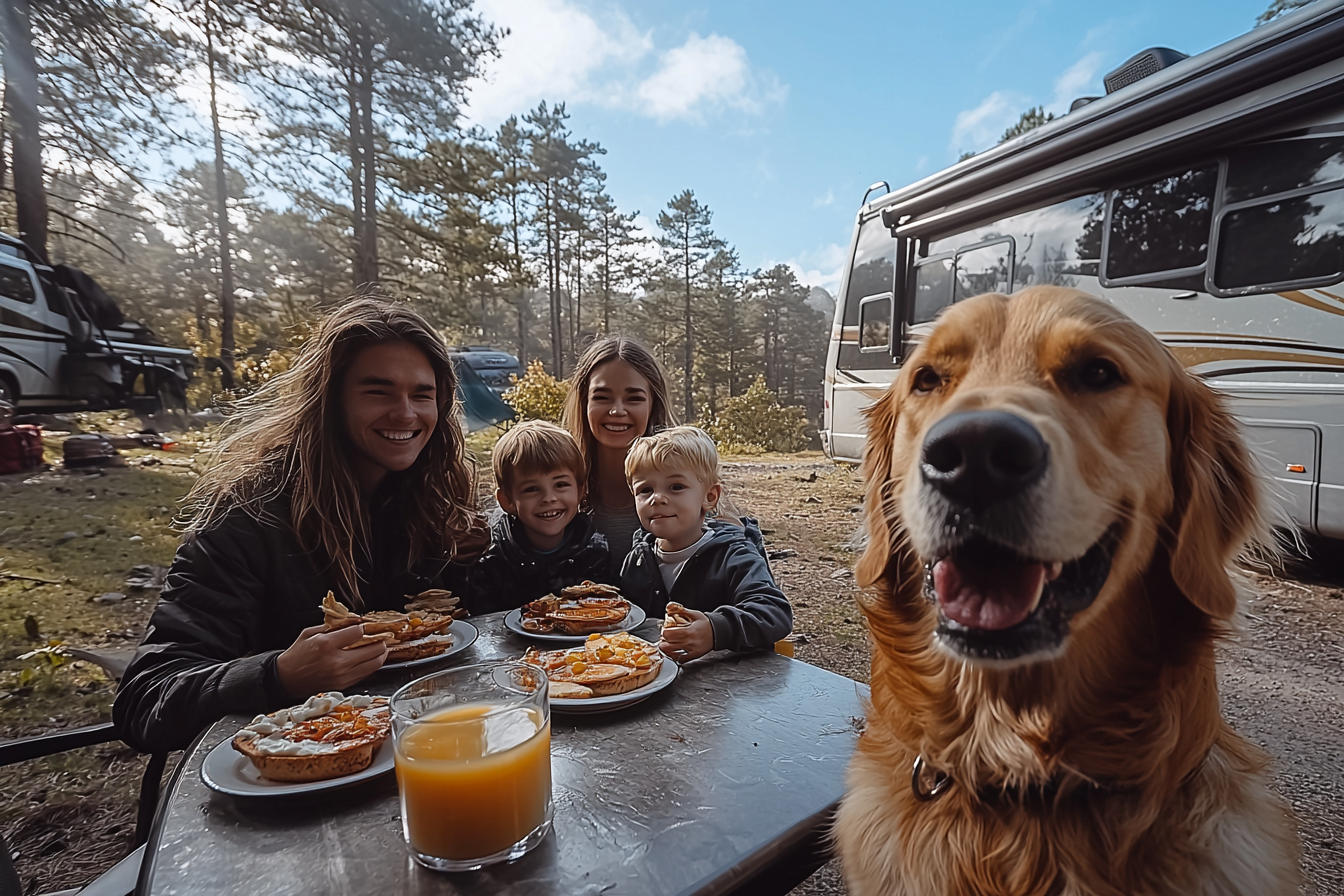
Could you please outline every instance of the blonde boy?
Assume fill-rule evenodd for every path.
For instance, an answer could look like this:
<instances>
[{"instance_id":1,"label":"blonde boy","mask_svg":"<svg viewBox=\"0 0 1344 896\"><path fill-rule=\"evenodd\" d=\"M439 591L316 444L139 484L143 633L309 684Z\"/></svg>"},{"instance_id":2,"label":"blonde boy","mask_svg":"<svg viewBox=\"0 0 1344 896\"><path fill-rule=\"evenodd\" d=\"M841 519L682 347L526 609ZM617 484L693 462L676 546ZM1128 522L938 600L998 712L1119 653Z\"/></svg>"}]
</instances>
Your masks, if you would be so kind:
<instances>
[{"instance_id":1,"label":"blonde boy","mask_svg":"<svg viewBox=\"0 0 1344 896\"><path fill-rule=\"evenodd\" d=\"M511 609L581 581L614 582L615 577L605 537L595 531L590 516L580 510L585 490L584 462L578 444L570 433L553 423L532 420L512 427L497 442L492 459L500 511L492 520L492 545L473 567L466 606L474 614Z\"/></svg>"},{"instance_id":2,"label":"blonde boy","mask_svg":"<svg viewBox=\"0 0 1344 896\"><path fill-rule=\"evenodd\" d=\"M625 470L643 528L621 570L622 593L653 616L664 616L670 601L686 608L677 614L689 620L688 624L664 626L660 646L674 660L687 662L718 648L740 651L767 649L790 633L792 622L792 608L770 574L758 524L746 517L740 526L714 519L722 496L718 454L711 436L693 426L676 426L634 441L626 456Z\"/></svg>"}]
</instances>

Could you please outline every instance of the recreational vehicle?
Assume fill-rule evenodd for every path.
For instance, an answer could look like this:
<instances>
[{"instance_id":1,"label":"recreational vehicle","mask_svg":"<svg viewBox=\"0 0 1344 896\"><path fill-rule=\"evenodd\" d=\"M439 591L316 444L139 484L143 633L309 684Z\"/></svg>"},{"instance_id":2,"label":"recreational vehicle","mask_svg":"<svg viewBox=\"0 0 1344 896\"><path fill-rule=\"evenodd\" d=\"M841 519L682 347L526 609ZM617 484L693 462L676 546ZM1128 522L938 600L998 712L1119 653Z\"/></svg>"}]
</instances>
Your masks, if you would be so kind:
<instances>
[{"instance_id":1,"label":"recreational vehicle","mask_svg":"<svg viewBox=\"0 0 1344 896\"><path fill-rule=\"evenodd\" d=\"M0 233L0 398L24 412L130 408L145 414L156 413L166 403L180 408L184 403L186 382L195 362L191 350L162 345L144 325L125 319L114 301L85 273L69 266L47 267L22 241Z\"/></svg>"},{"instance_id":2,"label":"recreational vehicle","mask_svg":"<svg viewBox=\"0 0 1344 896\"><path fill-rule=\"evenodd\" d=\"M978 293L1015 291L1034 284L1069 285L1108 300L1154 332L1191 371L1224 393L1275 480L1275 493L1303 531L1344 539L1344 2L1319 2L1195 57L1161 49L1144 51L1105 78L1107 96L1076 100L1069 114L925 179L865 202L858 214L837 306L826 367L823 445L834 460L859 461L865 438L864 408L881 395L914 345L933 328L941 308Z\"/></svg>"}]
</instances>

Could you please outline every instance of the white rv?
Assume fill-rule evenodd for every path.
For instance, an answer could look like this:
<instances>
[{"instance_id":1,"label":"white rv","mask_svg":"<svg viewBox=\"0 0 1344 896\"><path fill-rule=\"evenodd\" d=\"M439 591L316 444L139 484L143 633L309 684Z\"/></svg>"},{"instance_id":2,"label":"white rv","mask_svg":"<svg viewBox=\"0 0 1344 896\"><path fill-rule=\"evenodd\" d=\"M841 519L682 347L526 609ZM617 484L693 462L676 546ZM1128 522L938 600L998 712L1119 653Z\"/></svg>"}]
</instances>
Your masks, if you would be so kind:
<instances>
[{"instance_id":1,"label":"white rv","mask_svg":"<svg viewBox=\"0 0 1344 896\"><path fill-rule=\"evenodd\" d=\"M1285 507L1302 530L1344 539L1344 1L1318 3L1193 58L1163 49L1145 51L1106 77L1107 96L1076 100L1070 114L914 184L866 202L857 216L849 263L838 299L826 370L823 445L835 460L859 461L865 440L864 408L883 393L913 344L929 331L942 307L980 292L1011 292L1033 284L1065 284L1104 298L1152 330L1195 373L1225 393L1274 475Z\"/></svg>"}]
</instances>

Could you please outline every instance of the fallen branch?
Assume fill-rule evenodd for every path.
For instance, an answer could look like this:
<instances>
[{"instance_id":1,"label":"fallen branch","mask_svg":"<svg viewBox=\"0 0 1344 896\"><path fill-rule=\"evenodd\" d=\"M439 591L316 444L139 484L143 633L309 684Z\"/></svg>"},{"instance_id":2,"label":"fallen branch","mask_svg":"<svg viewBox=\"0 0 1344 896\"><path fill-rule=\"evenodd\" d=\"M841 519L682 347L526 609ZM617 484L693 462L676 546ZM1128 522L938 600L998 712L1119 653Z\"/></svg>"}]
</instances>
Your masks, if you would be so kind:
<instances>
[{"instance_id":1,"label":"fallen branch","mask_svg":"<svg viewBox=\"0 0 1344 896\"><path fill-rule=\"evenodd\" d=\"M64 580L50 580L29 576L19 574L0 571L0 578L31 581L46 584L58 585L64 584Z\"/></svg>"}]
</instances>

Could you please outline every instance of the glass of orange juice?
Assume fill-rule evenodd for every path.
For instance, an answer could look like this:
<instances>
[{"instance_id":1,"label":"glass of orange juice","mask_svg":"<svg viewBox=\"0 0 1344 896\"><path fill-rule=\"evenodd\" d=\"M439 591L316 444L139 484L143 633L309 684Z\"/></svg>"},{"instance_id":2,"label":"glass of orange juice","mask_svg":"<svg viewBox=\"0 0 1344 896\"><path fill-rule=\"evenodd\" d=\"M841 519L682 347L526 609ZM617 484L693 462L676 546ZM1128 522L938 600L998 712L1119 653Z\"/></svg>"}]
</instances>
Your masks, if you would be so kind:
<instances>
[{"instance_id":1,"label":"glass of orange juice","mask_svg":"<svg viewBox=\"0 0 1344 896\"><path fill-rule=\"evenodd\" d=\"M466 871L519 858L544 839L552 823L550 744L551 734L547 676L537 667L517 662L497 662L450 669L417 680L396 691L391 700L395 765L400 794L404 834L415 860L426 867L447 871Z\"/></svg>"}]
</instances>

